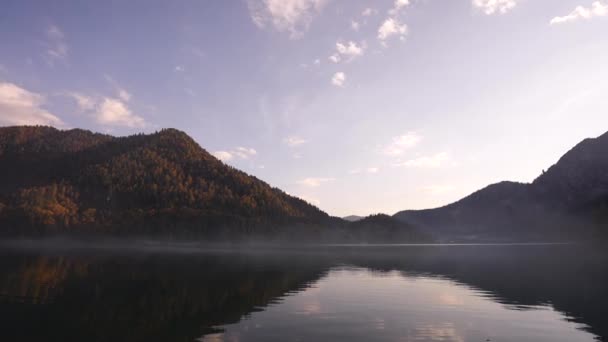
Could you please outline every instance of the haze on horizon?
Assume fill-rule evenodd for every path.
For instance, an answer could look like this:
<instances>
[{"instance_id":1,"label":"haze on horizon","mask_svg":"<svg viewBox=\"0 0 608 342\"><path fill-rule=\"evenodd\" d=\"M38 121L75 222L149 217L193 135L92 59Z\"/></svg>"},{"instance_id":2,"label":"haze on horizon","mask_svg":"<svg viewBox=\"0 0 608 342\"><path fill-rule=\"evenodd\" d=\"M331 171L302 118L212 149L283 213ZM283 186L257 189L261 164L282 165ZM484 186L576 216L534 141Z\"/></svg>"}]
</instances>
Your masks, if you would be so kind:
<instances>
[{"instance_id":1,"label":"haze on horizon","mask_svg":"<svg viewBox=\"0 0 608 342\"><path fill-rule=\"evenodd\" d=\"M255 0L158 2L153 6L143 6L141 2L4 1L0 13L0 125L41 124L65 129L78 127L117 135L151 132L170 126L182 130L222 160L296 196L302 197L333 215L340 216L433 207L450 203L488 184L503 180L530 182L580 140L608 132L608 0L382 0Z\"/></svg>"}]
</instances>

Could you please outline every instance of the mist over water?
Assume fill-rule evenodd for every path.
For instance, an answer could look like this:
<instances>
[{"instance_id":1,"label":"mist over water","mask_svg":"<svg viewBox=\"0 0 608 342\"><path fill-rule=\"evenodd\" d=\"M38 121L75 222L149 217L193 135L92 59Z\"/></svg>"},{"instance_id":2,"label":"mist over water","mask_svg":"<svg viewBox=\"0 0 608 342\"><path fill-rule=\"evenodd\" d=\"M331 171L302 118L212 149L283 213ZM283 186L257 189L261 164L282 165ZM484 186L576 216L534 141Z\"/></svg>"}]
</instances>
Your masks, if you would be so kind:
<instances>
[{"instance_id":1,"label":"mist over water","mask_svg":"<svg viewBox=\"0 0 608 342\"><path fill-rule=\"evenodd\" d=\"M283 341L332 340L371 341L579 341L607 340L606 319L608 312L602 305L608 298L603 286L608 278L608 259L605 253L580 245L527 245L325 246L291 248L287 246L241 248L222 246L202 249L198 246L146 244L133 249L132 242L90 246L64 241L60 248L56 241L44 248L30 242L30 248L3 246L0 267L0 314L5 322L4 337L12 341L56 340L67 341Z\"/></svg>"}]
</instances>

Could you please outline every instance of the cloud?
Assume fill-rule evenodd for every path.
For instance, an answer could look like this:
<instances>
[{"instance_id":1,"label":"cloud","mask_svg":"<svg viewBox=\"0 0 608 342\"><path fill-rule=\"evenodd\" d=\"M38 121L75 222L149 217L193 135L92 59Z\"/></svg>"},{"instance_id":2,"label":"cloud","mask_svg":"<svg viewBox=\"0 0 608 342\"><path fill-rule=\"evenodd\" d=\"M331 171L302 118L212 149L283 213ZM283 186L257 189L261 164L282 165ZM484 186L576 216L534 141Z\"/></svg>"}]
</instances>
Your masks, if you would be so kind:
<instances>
[{"instance_id":1,"label":"cloud","mask_svg":"<svg viewBox=\"0 0 608 342\"><path fill-rule=\"evenodd\" d=\"M472 6L484 12L485 14L490 15L498 13L503 14L515 8L519 0L472 0Z\"/></svg>"},{"instance_id":2,"label":"cloud","mask_svg":"<svg viewBox=\"0 0 608 342\"><path fill-rule=\"evenodd\" d=\"M359 31L360 27L360 26L359 22L355 21L356 20L351 20L351 29L355 31Z\"/></svg>"},{"instance_id":3,"label":"cloud","mask_svg":"<svg viewBox=\"0 0 608 342\"><path fill-rule=\"evenodd\" d=\"M174 71L177 72L181 72L185 71L185 70L184 66L178 65L174 67Z\"/></svg>"},{"instance_id":4,"label":"cloud","mask_svg":"<svg viewBox=\"0 0 608 342\"><path fill-rule=\"evenodd\" d=\"M237 147L232 153L242 159L247 159L250 157L257 155L257 151L255 149L251 148L241 147Z\"/></svg>"},{"instance_id":5,"label":"cloud","mask_svg":"<svg viewBox=\"0 0 608 342\"><path fill-rule=\"evenodd\" d=\"M284 142L290 147L294 147L299 146L308 142L308 141L300 137L296 136L290 136L286 138L285 137Z\"/></svg>"},{"instance_id":6,"label":"cloud","mask_svg":"<svg viewBox=\"0 0 608 342\"><path fill-rule=\"evenodd\" d=\"M58 61L66 62L65 61L68 55L68 46L65 40L65 35L61 29L54 25L52 25L47 28L46 33L47 40L46 44L47 46L46 55L48 63L51 65Z\"/></svg>"},{"instance_id":7,"label":"cloud","mask_svg":"<svg viewBox=\"0 0 608 342\"><path fill-rule=\"evenodd\" d=\"M96 101L97 100L92 97L84 95L80 93L74 92L68 92L70 93L65 94L75 100L79 108L84 111L88 111L94 109L96 105Z\"/></svg>"},{"instance_id":8,"label":"cloud","mask_svg":"<svg viewBox=\"0 0 608 342\"><path fill-rule=\"evenodd\" d=\"M331 80L331 82L334 86L341 87L343 86L346 80L346 75L342 72L336 72L333 76Z\"/></svg>"},{"instance_id":9,"label":"cloud","mask_svg":"<svg viewBox=\"0 0 608 342\"><path fill-rule=\"evenodd\" d=\"M310 187L318 187L322 185L323 183L330 182L336 180L333 178L319 178L309 177L311 178L307 178L297 181L296 183L303 186Z\"/></svg>"},{"instance_id":10,"label":"cloud","mask_svg":"<svg viewBox=\"0 0 608 342\"><path fill-rule=\"evenodd\" d=\"M379 168L375 167L370 167L362 170L360 169L354 169L349 171L349 174L359 174L363 173L374 174L379 172L380 170Z\"/></svg>"},{"instance_id":11,"label":"cloud","mask_svg":"<svg viewBox=\"0 0 608 342\"><path fill-rule=\"evenodd\" d=\"M437 168L445 165L445 163L450 161L449 153L442 152L432 156L425 156L409 160L396 164L397 166L401 166L411 168Z\"/></svg>"},{"instance_id":12,"label":"cloud","mask_svg":"<svg viewBox=\"0 0 608 342\"><path fill-rule=\"evenodd\" d=\"M94 115L98 123L103 125L120 126L124 126L132 128L141 127L145 126L145 122L144 119L138 116L134 115L123 100L124 99L105 97L97 104Z\"/></svg>"},{"instance_id":13,"label":"cloud","mask_svg":"<svg viewBox=\"0 0 608 342\"><path fill-rule=\"evenodd\" d=\"M398 19L392 18L387 18L382 24L379 28L377 36L383 45L386 45L386 40L387 40L394 36L398 36L402 39L404 39L408 31L407 24L401 24Z\"/></svg>"},{"instance_id":14,"label":"cloud","mask_svg":"<svg viewBox=\"0 0 608 342\"><path fill-rule=\"evenodd\" d=\"M269 25L273 26L278 32L289 32L290 38L295 39L301 37L303 33L307 31L313 19L324 7L328 0L248 0L247 2L251 18L255 25L261 28L265 28Z\"/></svg>"},{"instance_id":15,"label":"cloud","mask_svg":"<svg viewBox=\"0 0 608 342\"><path fill-rule=\"evenodd\" d=\"M104 77L115 89L117 96L124 101L127 102L131 99L132 95L127 91L115 80L110 76L106 74Z\"/></svg>"},{"instance_id":16,"label":"cloud","mask_svg":"<svg viewBox=\"0 0 608 342\"><path fill-rule=\"evenodd\" d=\"M379 12L375 9L369 8L367 8L362 11L361 15L365 17L377 14Z\"/></svg>"},{"instance_id":17,"label":"cloud","mask_svg":"<svg viewBox=\"0 0 608 342\"><path fill-rule=\"evenodd\" d=\"M420 188L420 190L429 194L434 195L438 195L446 193L453 191L455 187L451 185L427 185L429 186L424 186Z\"/></svg>"},{"instance_id":18,"label":"cloud","mask_svg":"<svg viewBox=\"0 0 608 342\"><path fill-rule=\"evenodd\" d=\"M236 158L243 159L249 159L249 158L257 155L256 149L245 147L240 146L228 151L217 151L212 153L215 157L225 162L226 161L231 160Z\"/></svg>"},{"instance_id":19,"label":"cloud","mask_svg":"<svg viewBox=\"0 0 608 342\"><path fill-rule=\"evenodd\" d=\"M407 132L407 133L393 138L391 143L387 145L382 149L382 153L389 156L398 156L403 154L406 150L411 148L415 146L422 140L422 136L421 136L415 132Z\"/></svg>"},{"instance_id":20,"label":"cloud","mask_svg":"<svg viewBox=\"0 0 608 342\"><path fill-rule=\"evenodd\" d=\"M27 90L12 83L6 83L0 82L0 125L55 125L59 126L63 125L62 121L56 116L41 107L46 103L44 96Z\"/></svg>"},{"instance_id":21,"label":"cloud","mask_svg":"<svg viewBox=\"0 0 608 342\"><path fill-rule=\"evenodd\" d=\"M128 103L132 97L130 93L117 86L117 97L107 96L90 96L77 92L69 92L64 94L73 99L80 110L87 113L93 117L97 123L107 126L122 126L132 128L140 128L146 125L145 120L141 117L134 114L129 107Z\"/></svg>"},{"instance_id":22,"label":"cloud","mask_svg":"<svg viewBox=\"0 0 608 342\"><path fill-rule=\"evenodd\" d=\"M227 161L232 159L233 157L233 156L230 152L226 151L217 151L212 153L216 158L222 161Z\"/></svg>"},{"instance_id":23,"label":"cloud","mask_svg":"<svg viewBox=\"0 0 608 342\"><path fill-rule=\"evenodd\" d=\"M554 17L550 22L551 25L564 23L576 21L580 19L591 19L595 17L599 17L608 15L608 2L594 1L591 6L591 8L587 8L582 6L577 6L570 14L563 16Z\"/></svg>"},{"instance_id":24,"label":"cloud","mask_svg":"<svg viewBox=\"0 0 608 342\"><path fill-rule=\"evenodd\" d=\"M389 13L391 16L395 16L399 14L399 13L402 9L410 4L410 1L408 0L395 0L393 8L390 11L389 9Z\"/></svg>"},{"instance_id":25,"label":"cloud","mask_svg":"<svg viewBox=\"0 0 608 342\"><path fill-rule=\"evenodd\" d=\"M365 50L366 46L365 42L358 43L351 41L345 43L339 42L336 43L336 52L328 58L329 60L335 63L339 63L342 60L349 62L355 58L355 57L363 55Z\"/></svg>"}]
</instances>

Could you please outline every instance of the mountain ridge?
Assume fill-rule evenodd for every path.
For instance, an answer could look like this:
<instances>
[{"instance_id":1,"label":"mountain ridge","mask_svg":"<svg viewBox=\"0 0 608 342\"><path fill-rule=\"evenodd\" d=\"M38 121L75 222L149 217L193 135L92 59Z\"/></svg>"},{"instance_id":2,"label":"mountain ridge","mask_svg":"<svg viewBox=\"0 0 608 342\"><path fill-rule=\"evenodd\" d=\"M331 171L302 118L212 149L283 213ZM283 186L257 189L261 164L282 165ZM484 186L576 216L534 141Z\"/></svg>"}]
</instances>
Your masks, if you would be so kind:
<instances>
[{"instance_id":1,"label":"mountain ridge","mask_svg":"<svg viewBox=\"0 0 608 342\"><path fill-rule=\"evenodd\" d=\"M521 239L545 239L592 238L596 236L606 235L602 228L608 220L608 132L598 137L585 139L566 152L557 162L530 183L502 182L489 185L457 201L441 207L422 210L406 210L396 213L394 217L449 239L471 240L480 239L509 239L508 235Z\"/></svg>"}]
</instances>

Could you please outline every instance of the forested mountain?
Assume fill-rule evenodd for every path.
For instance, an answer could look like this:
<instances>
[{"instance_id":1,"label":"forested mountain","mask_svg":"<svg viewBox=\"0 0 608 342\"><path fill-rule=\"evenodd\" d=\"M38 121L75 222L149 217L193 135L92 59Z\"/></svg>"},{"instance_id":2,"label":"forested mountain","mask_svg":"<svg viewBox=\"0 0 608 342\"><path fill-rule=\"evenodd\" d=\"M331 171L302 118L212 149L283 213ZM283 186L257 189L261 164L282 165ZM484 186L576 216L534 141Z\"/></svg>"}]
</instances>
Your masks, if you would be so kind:
<instances>
[{"instance_id":1,"label":"forested mountain","mask_svg":"<svg viewBox=\"0 0 608 342\"><path fill-rule=\"evenodd\" d=\"M172 129L166 129L154 134L114 137L77 129L62 131L49 127L0 127L0 220L3 234L74 232L151 233L189 233L211 235L225 234L229 229L246 230L263 225L266 230L277 229L280 225L323 224L333 221L328 215L309 203L285 193L252 176L224 164L202 148L185 133Z\"/></svg>"},{"instance_id":2,"label":"forested mountain","mask_svg":"<svg viewBox=\"0 0 608 342\"><path fill-rule=\"evenodd\" d=\"M527 241L532 240L583 239L608 236L608 133L597 138L584 140L568 152L555 164L530 184L503 182L491 185L447 206L435 209L398 212L394 217L418 226L447 240L514 240Z\"/></svg>"}]
</instances>

